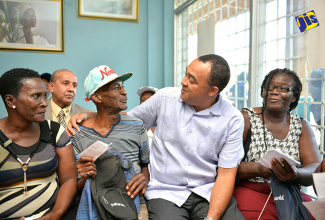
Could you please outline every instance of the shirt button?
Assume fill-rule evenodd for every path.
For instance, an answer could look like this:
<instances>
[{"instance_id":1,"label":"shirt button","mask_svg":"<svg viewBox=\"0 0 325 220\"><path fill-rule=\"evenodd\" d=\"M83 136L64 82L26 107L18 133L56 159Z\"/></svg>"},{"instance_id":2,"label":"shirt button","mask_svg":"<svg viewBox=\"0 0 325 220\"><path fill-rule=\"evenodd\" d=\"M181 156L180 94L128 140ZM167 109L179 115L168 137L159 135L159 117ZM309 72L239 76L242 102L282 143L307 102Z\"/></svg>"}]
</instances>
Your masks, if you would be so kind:
<instances>
[{"instance_id":1,"label":"shirt button","mask_svg":"<svg viewBox=\"0 0 325 220\"><path fill-rule=\"evenodd\" d=\"M192 130L190 130L190 133L192 133Z\"/></svg>"},{"instance_id":2,"label":"shirt button","mask_svg":"<svg viewBox=\"0 0 325 220\"><path fill-rule=\"evenodd\" d=\"M189 148L187 146L186 150L189 151Z\"/></svg>"},{"instance_id":3,"label":"shirt button","mask_svg":"<svg viewBox=\"0 0 325 220\"><path fill-rule=\"evenodd\" d=\"M189 183L191 180L192 179L188 179Z\"/></svg>"},{"instance_id":4,"label":"shirt button","mask_svg":"<svg viewBox=\"0 0 325 220\"><path fill-rule=\"evenodd\" d=\"M188 166L190 166L190 163L188 161Z\"/></svg>"}]
</instances>

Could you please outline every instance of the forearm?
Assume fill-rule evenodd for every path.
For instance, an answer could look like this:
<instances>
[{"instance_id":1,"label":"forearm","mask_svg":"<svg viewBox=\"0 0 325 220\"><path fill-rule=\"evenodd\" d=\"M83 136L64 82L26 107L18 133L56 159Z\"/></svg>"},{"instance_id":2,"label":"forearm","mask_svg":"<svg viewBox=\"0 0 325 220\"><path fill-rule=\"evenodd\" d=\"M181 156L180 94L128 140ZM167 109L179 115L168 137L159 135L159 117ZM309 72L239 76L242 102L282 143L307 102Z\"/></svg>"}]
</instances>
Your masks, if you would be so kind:
<instances>
[{"instance_id":1,"label":"forearm","mask_svg":"<svg viewBox=\"0 0 325 220\"><path fill-rule=\"evenodd\" d=\"M221 218L226 210L230 201L232 197L235 183L237 168L238 167L234 168L222 169L227 171L228 172L220 176L220 166L217 178L212 190L211 195L209 209L208 214L207 216L212 219L215 220L221 219Z\"/></svg>"},{"instance_id":2,"label":"forearm","mask_svg":"<svg viewBox=\"0 0 325 220\"><path fill-rule=\"evenodd\" d=\"M259 170L259 163L257 162L241 162L241 163L239 167L237 172L236 181L247 180L245 179L257 177L261 176Z\"/></svg>"},{"instance_id":3,"label":"forearm","mask_svg":"<svg viewBox=\"0 0 325 220\"><path fill-rule=\"evenodd\" d=\"M70 179L63 183L60 187L56 200L54 207L51 213L56 217L59 217L56 219L60 219L67 210L72 202L76 193L76 187L77 183L75 179Z\"/></svg>"},{"instance_id":4,"label":"forearm","mask_svg":"<svg viewBox=\"0 0 325 220\"><path fill-rule=\"evenodd\" d=\"M309 164L304 167L298 169L297 179L296 177L293 181L293 182L298 183L304 186L309 186L313 184L313 179L312 175L320 164L318 163L313 163Z\"/></svg>"},{"instance_id":5,"label":"forearm","mask_svg":"<svg viewBox=\"0 0 325 220\"><path fill-rule=\"evenodd\" d=\"M77 188L79 192L80 190L80 193L83 189L86 181L86 179L81 178L79 180L78 178Z\"/></svg>"},{"instance_id":6,"label":"forearm","mask_svg":"<svg viewBox=\"0 0 325 220\"><path fill-rule=\"evenodd\" d=\"M148 183L149 183L150 179L150 175L148 167L148 164L145 165L141 167L141 172L145 177Z\"/></svg>"}]
</instances>

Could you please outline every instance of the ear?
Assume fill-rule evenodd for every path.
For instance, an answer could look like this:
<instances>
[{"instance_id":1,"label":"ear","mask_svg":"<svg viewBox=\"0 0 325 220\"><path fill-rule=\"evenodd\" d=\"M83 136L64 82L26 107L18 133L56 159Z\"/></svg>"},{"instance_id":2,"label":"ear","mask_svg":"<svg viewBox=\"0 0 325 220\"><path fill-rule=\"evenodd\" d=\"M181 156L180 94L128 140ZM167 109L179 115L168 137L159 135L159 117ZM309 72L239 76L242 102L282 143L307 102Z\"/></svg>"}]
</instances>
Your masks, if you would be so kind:
<instances>
[{"instance_id":1,"label":"ear","mask_svg":"<svg viewBox=\"0 0 325 220\"><path fill-rule=\"evenodd\" d=\"M16 105L15 102L16 98L11 95L7 94L6 96L5 94L5 103L6 103L8 107L13 108L14 105Z\"/></svg>"},{"instance_id":2,"label":"ear","mask_svg":"<svg viewBox=\"0 0 325 220\"><path fill-rule=\"evenodd\" d=\"M91 96L91 100L93 100L93 102L100 103L102 102L101 98L102 98L100 94L94 93L92 93Z\"/></svg>"},{"instance_id":3,"label":"ear","mask_svg":"<svg viewBox=\"0 0 325 220\"><path fill-rule=\"evenodd\" d=\"M51 93L55 92L54 91L54 83L53 82L49 82L48 84L48 88Z\"/></svg>"},{"instance_id":4,"label":"ear","mask_svg":"<svg viewBox=\"0 0 325 220\"><path fill-rule=\"evenodd\" d=\"M297 92L294 92L293 98L291 102L292 103L294 103L296 101L297 97Z\"/></svg>"},{"instance_id":5,"label":"ear","mask_svg":"<svg viewBox=\"0 0 325 220\"><path fill-rule=\"evenodd\" d=\"M212 97L212 96L216 96L218 94L219 90L220 89L216 86L211 86L213 87L210 87L208 91L208 95Z\"/></svg>"}]
</instances>

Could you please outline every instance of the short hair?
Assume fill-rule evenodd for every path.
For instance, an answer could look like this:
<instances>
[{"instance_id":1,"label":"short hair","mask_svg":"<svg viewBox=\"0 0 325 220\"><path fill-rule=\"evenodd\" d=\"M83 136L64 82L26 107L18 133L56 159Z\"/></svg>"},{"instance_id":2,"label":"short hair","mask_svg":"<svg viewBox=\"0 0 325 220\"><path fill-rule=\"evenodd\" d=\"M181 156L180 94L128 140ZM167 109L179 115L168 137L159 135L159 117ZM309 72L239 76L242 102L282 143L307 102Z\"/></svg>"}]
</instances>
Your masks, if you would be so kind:
<instances>
[{"instance_id":1,"label":"short hair","mask_svg":"<svg viewBox=\"0 0 325 220\"><path fill-rule=\"evenodd\" d=\"M302 89L302 85L300 80L297 74L289 69L286 68L282 69L277 68L269 72L265 77L262 84L261 88L261 92L260 94L263 99L263 95L264 89L268 87L274 75L279 74L284 74L290 76L294 81L294 86L292 90L293 92L297 93L297 97L295 101L296 102L291 103L289 107L288 112L289 112L295 109L298 104L300 97L300 96ZM264 112L264 111L266 107L266 102L263 102L262 112ZM266 95L265 99L267 99L268 93L266 93Z\"/></svg>"},{"instance_id":2,"label":"short hair","mask_svg":"<svg viewBox=\"0 0 325 220\"><path fill-rule=\"evenodd\" d=\"M5 96L8 94L13 96L16 98L18 98L21 89L23 85L25 80L35 78L40 78L40 77L39 73L33 70L25 68L14 68L4 73L0 78L0 93L2 98L5 104Z\"/></svg>"},{"instance_id":3,"label":"short hair","mask_svg":"<svg viewBox=\"0 0 325 220\"><path fill-rule=\"evenodd\" d=\"M51 82L54 83L56 82L54 81L56 81L58 77L56 76L61 72L65 72L63 71L74 73L72 74L76 75L74 72L68 69L61 69L54 71L51 78Z\"/></svg>"},{"instance_id":4,"label":"short hair","mask_svg":"<svg viewBox=\"0 0 325 220\"><path fill-rule=\"evenodd\" d=\"M219 93L226 87L229 82L230 78L230 68L226 60L222 57L218 55L212 54L208 54L210 55L205 55L198 58L200 61L204 63L209 62L211 63L211 71L207 81L210 87L213 86L217 86L219 90Z\"/></svg>"}]
</instances>

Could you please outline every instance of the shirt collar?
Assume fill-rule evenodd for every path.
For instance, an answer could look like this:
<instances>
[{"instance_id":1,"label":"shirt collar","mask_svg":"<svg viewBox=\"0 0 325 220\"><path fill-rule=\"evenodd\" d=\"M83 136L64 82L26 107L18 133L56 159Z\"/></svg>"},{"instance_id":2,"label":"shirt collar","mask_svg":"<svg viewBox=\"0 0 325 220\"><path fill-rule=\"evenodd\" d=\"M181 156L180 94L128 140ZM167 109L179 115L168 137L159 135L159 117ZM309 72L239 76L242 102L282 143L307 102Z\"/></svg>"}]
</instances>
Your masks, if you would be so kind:
<instances>
[{"instance_id":1,"label":"shirt collar","mask_svg":"<svg viewBox=\"0 0 325 220\"><path fill-rule=\"evenodd\" d=\"M202 115L206 115L210 114L210 112L215 115L221 115L221 114L223 107L223 99L221 94L219 94L219 100L210 107L197 113L194 114ZM182 103L185 103L186 104L184 100L182 100L180 96L179 97L178 101Z\"/></svg>"},{"instance_id":2,"label":"shirt collar","mask_svg":"<svg viewBox=\"0 0 325 220\"><path fill-rule=\"evenodd\" d=\"M52 111L57 117L58 115L62 109L62 108L57 105L57 104L53 102L52 97L51 99L51 103ZM65 117L67 117L71 111L71 106L73 105L70 105L64 108L63 107L63 111L65 112Z\"/></svg>"}]
</instances>

